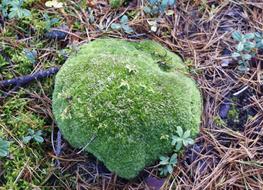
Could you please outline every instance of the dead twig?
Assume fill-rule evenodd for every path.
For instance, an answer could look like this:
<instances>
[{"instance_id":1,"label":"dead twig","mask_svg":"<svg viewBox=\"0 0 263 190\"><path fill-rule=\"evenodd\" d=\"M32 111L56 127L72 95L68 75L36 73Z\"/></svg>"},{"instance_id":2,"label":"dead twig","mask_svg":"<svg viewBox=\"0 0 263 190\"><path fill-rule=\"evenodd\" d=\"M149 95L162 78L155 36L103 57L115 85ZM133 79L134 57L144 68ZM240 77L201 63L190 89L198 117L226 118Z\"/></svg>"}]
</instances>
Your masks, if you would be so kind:
<instances>
[{"instance_id":1,"label":"dead twig","mask_svg":"<svg viewBox=\"0 0 263 190\"><path fill-rule=\"evenodd\" d=\"M55 74L59 71L59 67L52 67L46 70L43 70L32 74L19 77L7 80L4 80L0 81L0 89L7 88L5 87L11 86L15 86L9 92L5 92L4 97L6 97L10 95L11 93L15 91L20 87L33 81L34 80L38 80L40 79L49 77Z\"/></svg>"}]
</instances>

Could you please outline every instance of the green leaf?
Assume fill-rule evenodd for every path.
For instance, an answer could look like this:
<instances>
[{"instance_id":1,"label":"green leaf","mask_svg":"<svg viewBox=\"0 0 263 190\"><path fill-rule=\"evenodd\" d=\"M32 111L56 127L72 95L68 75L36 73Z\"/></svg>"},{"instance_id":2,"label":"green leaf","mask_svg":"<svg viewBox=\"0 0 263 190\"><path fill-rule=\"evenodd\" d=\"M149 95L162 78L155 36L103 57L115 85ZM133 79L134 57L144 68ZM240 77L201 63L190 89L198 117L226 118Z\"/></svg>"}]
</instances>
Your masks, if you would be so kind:
<instances>
[{"instance_id":1,"label":"green leaf","mask_svg":"<svg viewBox=\"0 0 263 190\"><path fill-rule=\"evenodd\" d=\"M173 170L173 169L172 165L167 165L167 170L169 174L172 174Z\"/></svg>"},{"instance_id":2,"label":"green leaf","mask_svg":"<svg viewBox=\"0 0 263 190\"><path fill-rule=\"evenodd\" d=\"M169 4L168 5L169 1L170 0L162 0L161 5L162 8L165 9L166 9Z\"/></svg>"},{"instance_id":3,"label":"green leaf","mask_svg":"<svg viewBox=\"0 0 263 190\"><path fill-rule=\"evenodd\" d=\"M247 39L252 39L256 36L255 35L254 33L248 33L244 35L244 38Z\"/></svg>"},{"instance_id":4,"label":"green leaf","mask_svg":"<svg viewBox=\"0 0 263 190\"><path fill-rule=\"evenodd\" d=\"M161 165L165 165L169 164L169 157L167 157L161 156L160 159L161 161L158 163Z\"/></svg>"},{"instance_id":5,"label":"green leaf","mask_svg":"<svg viewBox=\"0 0 263 190\"><path fill-rule=\"evenodd\" d=\"M25 144L29 143L32 138L32 136L27 136L22 138L24 139L22 140Z\"/></svg>"},{"instance_id":6,"label":"green leaf","mask_svg":"<svg viewBox=\"0 0 263 190\"><path fill-rule=\"evenodd\" d=\"M8 16L10 19L14 18L16 17L21 19L22 18L28 17L32 14L31 13L29 10L21 8L21 5L13 5L13 6L10 10L10 12Z\"/></svg>"},{"instance_id":7,"label":"green leaf","mask_svg":"<svg viewBox=\"0 0 263 190\"><path fill-rule=\"evenodd\" d=\"M28 131L30 135L34 135L35 133L36 132L32 129L28 129Z\"/></svg>"},{"instance_id":8,"label":"green leaf","mask_svg":"<svg viewBox=\"0 0 263 190\"><path fill-rule=\"evenodd\" d=\"M236 59L241 56L240 53L236 52L235 51L232 55L233 58Z\"/></svg>"},{"instance_id":9,"label":"green leaf","mask_svg":"<svg viewBox=\"0 0 263 190\"><path fill-rule=\"evenodd\" d=\"M157 0L149 0L149 3L151 4L155 4L159 1Z\"/></svg>"},{"instance_id":10,"label":"green leaf","mask_svg":"<svg viewBox=\"0 0 263 190\"><path fill-rule=\"evenodd\" d=\"M263 38L260 43L259 41L256 45L257 48L262 49L263 49Z\"/></svg>"},{"instance_id":11,"label":"green leaf","mask_svg":"<svg viewBox=\"0 0 263 190\"><path fill-rule=\"evenodd\" d=\"M6 157L8 155L9 151L9 142L4 140L0 138L0 157Z\"/></svg>"},{"instance_id":12,"label":"green leaf","mask_svg":"<svg viewBox=\"0 0 263 190\"><path fill-rule=\"evenodd\" d=\"M177 133L179 136L180 137L184 136L183 135L183 130L181 126L178 126L177 129Z\"/></svg>"},{"instance_id":13,"label":"green leaf","mask_svg":"<svg viewBox=\"0 0 263 190\"><path fill-rule=\"evenodd\" d=\"M128 25L122 25L122 27L125 33L129 34L134 32L134 30Z\"/></svg>"},{"instance_id":14,"label":"green leaf","mask_svg":"<svg viewBox=\"0 0 263 190\"><path fill-rule=\"evenodd\" d=\"M17 15L16 10L12 9L14 10L11 9L9 14L8 15L9 19L12 19L16 17Z\"/></svg>"},{"instance_id":15,"label":"green leaf","mask_svg":"<svg viewBox=\"0 0 263 190\"><path fill-rule=\"evenodd\" d=\"M168 0L168 3L170 6L175 5L176 1L177 0Z\"/></svg>"},{"instance_id":16,"label":"green leaf","mask_svg":"<svg viewBox=\"0 0 263 190\"><path fill-rule=\"evenodd\" d=\"M247 66L241 65L239 67L238 65L238 70L244 73L250 70L249 69Z\"/></svg>"},{"instance_id":17,"label":"green leaf","mask_svg":"<svg viewBox=\"0 0 263 190\"><path fill-rule=\"evenodd\" d=\"M23 2L18 0L13 0L8 3L8 4L12 6L13 7L17 7L21 6Z\"/></svg>"},{"instance_id":18,"label":"green leaf","mask_svg":"<svg viewBox=\"0 0 263 190\"><path fill-rule=\"evenodd\" d=\"M123 15L120 20L120 22L122 25L126 25L128 22L128 17L125 15Z\"/></svg>"},{"instance_id":19,"label":"green leaf","mask_svg":"<svg viewBox=\"0 0 263 190\"><path fill-rule=\"evenodd\" d=\"M172 142L171 145L175 145L177 142L177 136L173 136L172 138Z\"/></svg>"},{"instance_id":20,"label":"green leaf","mask_svg":"<svg viewBox=\"0 0 263 190\"><path fill-rule=\"evenodd\" d=\"M249 54L243 54L242 57L242 59L247 60L251 60L252 56Z\"/></svg>"},{"instance_id":21,"label":"green leaf","mask_svg":"<svg viewBox=\"0 0 263 190\"><path fill-rule=\"evenodd\" d=\"M188 139L184 139L183 142L183 144L186 148L189 144L189 143Z\"/></svg>"},{"instance_id":22,"label":"green leaf","mask_svg":"<svg viewBox=\"0 0 263 190\"><path fill-rule=\"evenodd\" d=\"M240 42L237 46L236 49L239 51L243 51L244 47L244 44Z\"/></svg>"},{"instance_id":23,"label":"green leaf","mask_svg":"<svg viewBox=\"0 0 263 190\"><path fill-rule=\"evenodd\" d=\"M111 28L114 30L120 30L122 28L120 24L114 23L112 25L111 23Z\"/></svg>"},{"instance_id":24,"label":"green leaf","mask_svg":"<svg viewBox=\"0 0 263 190\"><path fill-rule=\"evenodd\" d=\"M177 154L175 153L171 156L170 160L170 164L175 165L177 162Z\"/></svg>"},{"instance_id":25,"label":"green leaf","mask_svg":"<svg viewBox=\"0 0 263 190\"><path fill-rule=\"evenodd\" d=\"M146 6L146 7L143 8L143 10L146 14L150 14L151 12L151 8Z\"/></svg>"},{"instance_id":26,"label":"green leaf","mask_svg":"<svg viewBox=\"0 0 263 190\"><path fill-rule=\"evenodd\" d=\"M43 143L44 141L44 139L40 136L34 136L34 140L39 143Z\"/></svg>"},{"instance_id":27,"label":"green leaf","mask_svg":"<svg viewBox=\"0 0 263 190\"><path fill-rule=\"evenodd\" d=\"M176 147L176 151L180 151L182 147L183 144L182 141L178 141L180 142L177 142Z\"/></svg>"},{"instance_id":28,"label":"green leaf","mask_svg":"<svg viewBox=\"0 0 263 190\"><path fill-rule=\"evenodd\" d=\"M190 130L188 130L184 133L183 138L185 139L189 137L190 137Z\"/></svg>"},{"instance_id":29,"label":"green leaf","mask_svg":"<svg viewBox=\"0 0 263 190\"><path fill-rule=\"evenodd\" d=\"M241 33L238 31L234 31L232 34L232 38L237 41L241 41L242 39L242 35L243 37L242 33Z\"/></svg>"},{"instance_id":30,"label":"green leaf","mask_svg":"<svg viewBox=\"0 0 263 190\"><path fill-rule=\"evenodd\" d=\"M256 47L256 44L252 42L245 42L244 44L244 48L246 51L250 51L252 49Z\"/></svg>"},{"instance_id":31,"label":"green leaf","mask_svg":"<svg viewBox=\"0 0 263 190\"><path fill-rule=\"evenodd\" d=\"M26 9L22 9L23 15L22 17L30 17L31 16L31 12L30 11Z\"/></svg>"},{"instance_id":32,"label":"green leaf","mask_svg":"<svg viewBox=\"0 0 263 190\"><path fill-rule=\"evenodd\" d=\"M39 130L34 134L37 136L41 136L42 135L42 131L40 130Z\"/></svg>"},{"instance_id":33,"label":"green leaf","mask_svg":"<svg viewBox=\"0 0 263 190\"><path fill-rule=\"evenodd\" d=\"M164 167L159 169L160 173L160 175L165 176L166 176L168 172L167 167L167 166Z\"/></svg>"},{"instance_id":34,"label":"green leaf","mask_svg":"<svg viewBox=\"0 0 263 190\"><path fill-rule=\"evenodd\" d=\"M188 138L187 141L189 145L193 145L194 144L194 140L192 138Z\"/></svg>"}]
</instances>

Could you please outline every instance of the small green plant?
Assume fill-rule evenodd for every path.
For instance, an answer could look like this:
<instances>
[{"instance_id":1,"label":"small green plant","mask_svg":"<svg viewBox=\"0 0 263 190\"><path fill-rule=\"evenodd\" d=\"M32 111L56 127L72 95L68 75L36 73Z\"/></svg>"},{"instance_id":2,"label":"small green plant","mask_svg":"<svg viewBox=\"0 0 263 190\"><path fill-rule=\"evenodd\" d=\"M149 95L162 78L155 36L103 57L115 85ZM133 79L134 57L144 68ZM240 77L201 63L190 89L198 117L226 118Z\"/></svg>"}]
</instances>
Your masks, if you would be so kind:
<instances>
[{"instance_id":1,"label":"small green plant","mask_svg":"<svg viewBox=\"0 0 263 190\"><path fill-rule=\"evenodd\" d=\"M160 158L161 162L160 160L159 165L163 166L158 170L160 171L160 175L166 176L169 172L170 175L173 171L173 167L177 164L177 155L175 152L171 157L167 156L161 156Z\"/></svg>"},{"instance_id":2,"label":"small green plant","mask_svg":"<svg viewBox=\"0 0 263 190\"><path fill-rule=\"evenodd\" d=\"M231 106L231 108L228 113L227 118L233 121L238 123L239 121L239 112L236 106Z\"/></svg>"},{"instance_id":3,"label":"small green plant","mask_svg":"<svg viewBox=\"0 0 263 190\"><path fill-rule=\"evenodd\" d=\"M8 17L10 19L16 18L20 19L24 18L29 17L31 16L31 12L29 10L22 7L24 2L24 0L13 0L11 1L7 0L3 0L1 4L0 3L0 8L3 16L6 17Z\"/></svg>"},{"instance_id":4,"label":"small green plant","mask_svg":"<svg viewBox=\"0 0 263 190\"><path fill-rule=\"evenodd\" d=\"M263 33L260 33L256 32L255 34L256 48L263 49Z\"/></svg>"},{"instance_id":5,"label":"small green plant","mask_svg":"<svg viewBox=\"0 0 263 190\"><path fill-rule=\"evenodd\" d=\"M30 63L35 64L36 63L37 55L37 51L33 49L34 50L24 49L24 53L27 58L30 62Z\"/></svg>"},{"instance_id":6,"label":"small green plant","mask_svg":"<svg viewBox=\"0 0 263 190\"><path fill-rule=\"evenodd\" d=\"M233 52L232 57L236 60L237 60L239 65L238 68L240 71L245 72L249 70L249 61L256 56L258 49L263 49L263 35L259 33L252 33L242 34L241 32L237 31L236 31L232 33L232 37L234 40L238 42L238 43L235 48L236 50L237 51Z\"/></svg>"},{"instance_id":7,"label":"small green plant","mask_svg":"<svg viewBox=\"0 0 263 190\"><path fill-rule=\"evenodd\" d=\"M144 7L144 12L149 14L154 15L160 13L164 13L169 6L174 6L176 2L176 0L148 0L148 5Z\"/></svg>"},{"instance_id":8,"label":"small green plant","mask_svg":"<svg viewBox=\"0 0 263 190\"><path fill-rule=\"evenodd\" d=\"M0 139L0 157L6 157L8 155L9 151L9 145L10 143L8 141L4 140L1 138Z\"/></svg>"},{"instance_id":9,"label":"small green plant","mask_svg":"<svg viewBox=\"0 0 263 190\"><path fill-rule=\"evenodd\" d=\"M183 131L182 127L178 126L176 131L177 135L173 135L172 138L172 145L175 146L174 153L171 157L167 156L161 156L160 159L159 165L163 166L158 170L160 171L160 175L167 175L168 173L171 174L173 170L173 168L177 162L177 153L178 153L182 150L183 146L188 147L186 146L194 144L194 140L191 138L191 134L190 130Z\"/></svg>"},{"instance_id":10,"label":"small green plant","mask_svg":"<svg viewBox=\"0 0 263 190\"><path fill-rule=\"evenodd\" d=\"M183 146L188 147L186 146L194 144L194 140L191 137L191 135L190 130L186 130L184 133L182 127L178 126L180 127L177 127L177 135L173 135L172 138L172 145L175 146L176 149L174 150L177 152L181 150Z\"/></svg>"},{"instance_id":11,"label":"small green plant","mask_svg":"<svg viewBox=\"0 0 263 190\"><path fill-rule=\"evenodd\" d=\"M58 25L58 24L60 21L60 19L56 18L52 18L46 13L42 15L44 16L43 17L45 21L45 30L49 31L51 27Z\"/></svg>"},{"instance_id":12,"label":"small green plant","mask_svg":"<svg viewBox=\"0 0 263 190\"><path fill-rule=\"evenodd\" d=\"M125 15L123 15L120 20L120 23L115 23L111 24L111 28L114 30L122 30L126 33L129 34L134 32L134 30L129 26L128 21L129 21L127 16Z\"/></svg>"},{"instance_id":13,"label":"small green plant","mask_svg":"<svg viewBox=\"0 0 263 190\"><path fill-rule=\"evenodd\" d=\"M42 131L40 130L39 130L35 132L34 130L30 129L28 129L28 136L23 137L23 141L25 144L29 143L32 139L39 143L43 143L44 141L43 137L40 135L42 135Z\"/></svg>"},{"instance_id":14,"label":"small green plant","mask_svg":"<svg viewBox=\"0 0 263 190\"><path fill-rule=\"evenodd\" d=\"M218 116L215 116L213 120L216 125L219 126L225 126L226 125L225 121Z\"/></svg>"},{"instance_id":15,"label":"small green plant","mask_svg":"<svg viewBox=\"0 0 263 190\"><path fill-rule=\"evenodd\" d=\"M110 6L113 8L119 8L121 5L122 7L122 5L124 2L124 0L109 0Z\"/></svg>"}]
</instances>

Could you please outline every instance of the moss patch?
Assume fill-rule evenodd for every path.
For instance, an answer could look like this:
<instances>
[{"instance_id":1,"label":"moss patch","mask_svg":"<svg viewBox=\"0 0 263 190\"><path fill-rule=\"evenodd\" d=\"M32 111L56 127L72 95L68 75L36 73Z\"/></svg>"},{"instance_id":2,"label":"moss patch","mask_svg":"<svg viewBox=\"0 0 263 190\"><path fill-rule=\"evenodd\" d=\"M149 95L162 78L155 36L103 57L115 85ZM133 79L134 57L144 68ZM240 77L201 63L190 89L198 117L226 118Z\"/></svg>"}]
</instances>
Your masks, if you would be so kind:
<instances>
[{"instance_id":1,"label":"moss patch","mask_svg":"<svg viewBox=\"0 0 263 190\"><path fill-rule=\"evenodd\" d=\"M70 57L60 70L56 77L55 89L53 95L53 111L58 125L66 139L75 147L80 148L85 147L86 151L92 153L112 171L117 173L121 177L129 179L134 177L147 165L153 163L159 156L170 153L172 149L170 138L164 139L160 137L165 136L171 137L175 133L177 125L186 130L190 128L192 137L196 136L199 130L201 110L201 97L194 81L185 75L187 70L180 58L153 41L144 41L137 43L114 39L99 39L82 46L77 54Z\"/></svg>"},{"instance_id":2,"label":"moss patch","mask_svg":"<svg viewBox=\"0 0 263 190\"><path fill-rule=\"evenodd\" d=\"M33 189L37 186L40 186L45 180L49 178L49 175L53 168L52 160L48 159L47 151L49 150L47 146L34 142L24 144L22 140L24 136L26 136L28 132L28 129L39 130L43 130L44 125L46 125L44 119L39 116L28 109L29 103L29 99L23 98L24 94L20 91L19 95L9 99L4 103L1 111L0 112L0 137L1 137L10 142L9 153L8 157L1 158L0 165L2 162L3 176L0 181L2 189L22 190L29 190Z\"/></svg>"},{"instance_id":3,"label":"moss patch","mask_svg":"<svg viewBox=\"0 0 263 190\"><path fill-rule=\"evenodd\" d=\"M119 8L121 5L122 7L122 5L124 2L124 0L109 0L110 6L113 8Z\"/></svg>"}]
</instances>

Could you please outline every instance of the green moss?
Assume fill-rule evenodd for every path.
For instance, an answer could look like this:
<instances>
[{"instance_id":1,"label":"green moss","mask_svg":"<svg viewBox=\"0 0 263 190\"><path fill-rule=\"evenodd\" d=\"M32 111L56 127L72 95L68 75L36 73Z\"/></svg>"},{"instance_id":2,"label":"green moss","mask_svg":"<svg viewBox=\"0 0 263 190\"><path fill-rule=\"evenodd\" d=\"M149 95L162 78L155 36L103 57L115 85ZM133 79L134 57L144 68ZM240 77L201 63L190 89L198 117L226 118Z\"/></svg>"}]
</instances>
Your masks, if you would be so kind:
<instances>
[{"instance_id":1,"label":"green moss","mask_svg":"<svg viewBox=\"0 0 263 190\"><path fill-rule=\"evenodd\" d=\"M227 124L223 121L225 120L222 120L219 116L215 116L217 117L213 117L215 118L213 119L215 124L218 126L224 126Z\"/></svg>"},{"instance_id":2,"label":"green moss","mask_svg":"<svg viewBox=\"0 0 263 190\"><path fill-rule=\"evenodd\" d=\"M144 41L137 43L114 39L99 39L82 46L77 54L70 57L57 74L53 96L53 110L57 123L66 139L75 147L80 148L85 147L86 151L92 153L112 171L117 173L121 177L129 179L134 177L147 165L152 164L160 155L164 155L172 152L171 135L175 133L177 125L190 130L193 138L199 131L199 127L201 111L201 97L194 81L185 75L187 70L180 58L153 41ZM163 70L162 65L168 66ZM169 138L162 138L164 136Z\"/></svg>"},{"instance_id":3,"label":"green moss","mask_svg":"<svg viewBox=\"0 0 263 190\"><path fill-rule=\"evenodd\" d=\"M27 144L22 143L22 138L28 134L28 129L43 130L43 128L46 124L44 120L37 115L31 111L27 109L31 100L21 97L25 95L20 92L22 94L11 98L9 98L3 104L2 110L0 110L0 135L10 142L9 153L10 151L8 158L2 158L3 168L1 172L2 188L5 189L19 190L21 189L26 190L30 190L39 185L48 178L51 171L53 169L52 160L47 161L47 147L43 144L39 144L34 142Z\"/></svg>"},{"instance_id":4,"label":"green moss","mask_svg":"<svg viewBox=\"0 0 263 190\"><path fill-rule=\"evenodd\" d=\"M122 7L122 5L124 2L124 0L109 0L110 6L113 8L119 8L121 5Z\"/></svg>"},{"instance_id":5,"label":"green moss","mask_svg":"<svg viewBox=\"0 0 263 190\"><path fill-rule=\"evenodd\" d=\"M236 106L234 105L232 105L227 115L227 118L235 122L239 122L239 112Z\"/></svg>"}]
</instances>

